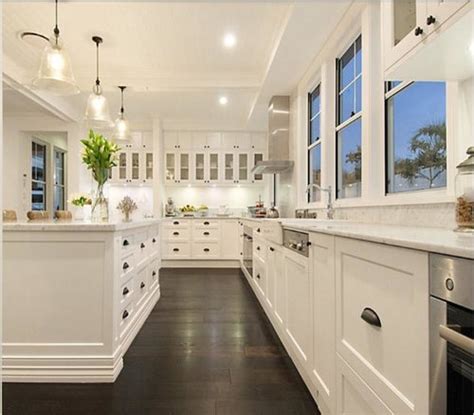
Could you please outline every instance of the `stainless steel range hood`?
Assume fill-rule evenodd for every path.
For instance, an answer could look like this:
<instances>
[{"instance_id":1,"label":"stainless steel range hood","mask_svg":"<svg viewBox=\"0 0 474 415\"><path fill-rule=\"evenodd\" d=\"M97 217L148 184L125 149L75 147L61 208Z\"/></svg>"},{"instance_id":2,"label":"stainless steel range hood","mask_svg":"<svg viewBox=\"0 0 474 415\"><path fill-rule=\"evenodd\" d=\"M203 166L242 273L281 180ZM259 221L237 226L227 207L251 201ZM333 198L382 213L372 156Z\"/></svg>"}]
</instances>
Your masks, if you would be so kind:
<instances>
[{"instance_id":1,"label":"stainless steel range hood","mask_svg":"<svg viewBox=\"0 0 474 415\"><path fill-rule=\"evenodd\" d=\"M289 120L290 108L288 96L274 96L270 101L268 111L268 160L258 162L252 170L252 174L277 174L293 168L294 163L289 156Z\"/></svg>"}]
</instances>

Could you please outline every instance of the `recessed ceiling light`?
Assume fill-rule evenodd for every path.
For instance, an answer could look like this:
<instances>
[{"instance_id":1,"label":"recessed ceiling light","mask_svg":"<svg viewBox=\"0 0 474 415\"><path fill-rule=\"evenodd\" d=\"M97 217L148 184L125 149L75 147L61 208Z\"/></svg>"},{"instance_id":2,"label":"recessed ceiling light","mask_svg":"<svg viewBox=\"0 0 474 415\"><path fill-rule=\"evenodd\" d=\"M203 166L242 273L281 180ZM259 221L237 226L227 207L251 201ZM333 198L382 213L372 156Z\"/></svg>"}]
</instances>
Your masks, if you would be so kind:
<instances>
[{"instance_id":1,"label":"recessed ceiling light","mask_svg":"<svg viewBox=\"0 0 474 415\"><path fill-rule=\"evenodd\" d=\"M219 103L222 105L226 105L228 102L228 98L225 96L221 96L219 99Z\"/></svg>"},{"instance_id":2,"label":"recessed ceiling light","mask_svg":"<svg viewBox=\"0 0 474 415\"><path fill-rule=\"evenodd\" d=\"M231 48L235 46L237 42L236 36L232 33L229 33L224 36L223 43L226 48Z\"/></svg>"}]
</instances>

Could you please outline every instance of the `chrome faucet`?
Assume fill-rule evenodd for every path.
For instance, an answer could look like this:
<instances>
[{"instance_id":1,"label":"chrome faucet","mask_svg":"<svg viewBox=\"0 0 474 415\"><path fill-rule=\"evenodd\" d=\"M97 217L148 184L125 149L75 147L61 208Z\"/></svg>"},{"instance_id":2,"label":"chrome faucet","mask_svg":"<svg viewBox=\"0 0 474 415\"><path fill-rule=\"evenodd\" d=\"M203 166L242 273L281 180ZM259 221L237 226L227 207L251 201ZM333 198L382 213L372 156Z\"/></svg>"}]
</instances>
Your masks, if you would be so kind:
<instances>
[{"instance_id":1,"label":"chrome faucet","mask_svg":"<svg viewBox=\"0 0 474 415\"><path fill-rule=\"evenodd\" d=\"M327 219L331 219L330 220L334 219L334 210L332 200L332 187L330 186L326 187L328 188L323 188L317 184L313 183L307 186L306 193L310 194L311 191L313 187L321 191L322 192L326 192L328 195L328 200L326 209L326 213Z\"/></svg>"}]
</instances>

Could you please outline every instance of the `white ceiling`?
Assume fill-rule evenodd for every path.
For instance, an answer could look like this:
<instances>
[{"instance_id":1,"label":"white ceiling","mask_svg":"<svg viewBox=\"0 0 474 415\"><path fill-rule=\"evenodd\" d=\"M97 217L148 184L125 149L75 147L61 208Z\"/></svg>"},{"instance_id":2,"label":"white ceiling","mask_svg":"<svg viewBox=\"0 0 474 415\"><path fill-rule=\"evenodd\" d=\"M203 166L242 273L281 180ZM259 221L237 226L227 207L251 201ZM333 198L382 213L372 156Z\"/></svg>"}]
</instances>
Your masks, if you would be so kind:
<instances>
[{"instance_id":1,"label":"white ceiling","mask_svg":"<svg viewBox=\"0 0 474 415\"><path fill-rule=\"evenodd\" d=\"M3 87L3 111L5 115L17 115L19 114L28 116L29 115L51 115L51 113L42 106L28 98L19 92L11 88L4 84Z\"/></svg>"},{"instance_id":2,"label":"white ceiling","mask_svg":"<svg viewBox=\"0 0 474 415\"><path fill-rule=\"evenodd\" d=\"M101 81L115 113L119 106L119 95L116 85L130 85L126 93L126 110L130 117L143 120L159 117L166 122L220 125L224 128L266 128L266 104L272 95L289 93L303 73L341 17L351 1L316 1L310 2L151 2L59 2L59 27L70 56L81 93L64 101L80 115L95 77L95 46L91 40L91 35L100 35L105 39L101 51ZM19 33L30 30L50 36L54 23L54 2L7 2L3 4L4 72L18 83L27 85L35 75L41 50L19 39ZM235 33L238 42L234 49L223 49L222 37L229 32ZM225 94L230 100L226 108L218 105L218 97ZM5 106L9 106L7 94Z\"/></svg>"}]
</instances>

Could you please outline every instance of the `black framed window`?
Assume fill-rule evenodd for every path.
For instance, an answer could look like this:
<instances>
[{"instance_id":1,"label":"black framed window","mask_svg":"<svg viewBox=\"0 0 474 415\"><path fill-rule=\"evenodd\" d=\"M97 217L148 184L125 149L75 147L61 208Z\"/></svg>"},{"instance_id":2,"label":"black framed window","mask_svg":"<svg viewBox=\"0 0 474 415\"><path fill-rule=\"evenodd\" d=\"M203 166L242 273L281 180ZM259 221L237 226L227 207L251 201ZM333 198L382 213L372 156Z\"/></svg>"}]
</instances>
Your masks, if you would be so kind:
<instances>
[{"instance_id":1,"label":"black framed window","mask_svg":"<svg viewBox=\"0 0 474 415\"><path fill-rule=\"evenodd\" d=\"M31 156L31 209L34 210L47 210L47 204L46 200L47 194L47 145L36 141L32 141Z\"/></svg>"},{"instance_id":2,"label":"black framed window","mask_svg":"<svg viewBox=\"0 0 474 415\"><path fill-rule=\"evenodd\" d=\"M361 197L361 185L362 155L361 143L362 131L362 39L360 35L336 62L337 76L337 108L336 131L337 170L336 174L337 180L337 198Z\"/></svg>"},{"instance_id":3,"label":"black framed window","mask_svg":"<svg viewBox=\"0 0 474 415\"><path fill-rule=\"evenodd\" d=\"M447 154L446 149L446 86L444 82L387 82L385 87L386 109L386 193L396 193L446 187Z\"/></svg>"},{"instance_id":4,"label":"black framed window","mask_svg":"<svg viewBox=\"0 0 474 415\"><path fill-rule=\"evenodd\" d=\"M308 178L308 185L314 184L321 185L321 132L320 134L321 124L320 118L321 114L321 108L320 85L318 85L312 92L308 94L308 131L307 154ZM308 202L316 202L320 200L320 191L313 187L311 187L308 196Z\"/></svg>"},{"instance_id":5,"label":"black framed window","mask_svg":"<svg viewBox=\"0 0 474 415\"><path fill-rule=\"evenodd\" d=\"M54 210L64 210L65 208L65 152L62 150L54 148Z\"/></svg>"}]
</instances>

